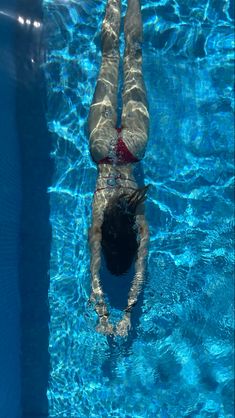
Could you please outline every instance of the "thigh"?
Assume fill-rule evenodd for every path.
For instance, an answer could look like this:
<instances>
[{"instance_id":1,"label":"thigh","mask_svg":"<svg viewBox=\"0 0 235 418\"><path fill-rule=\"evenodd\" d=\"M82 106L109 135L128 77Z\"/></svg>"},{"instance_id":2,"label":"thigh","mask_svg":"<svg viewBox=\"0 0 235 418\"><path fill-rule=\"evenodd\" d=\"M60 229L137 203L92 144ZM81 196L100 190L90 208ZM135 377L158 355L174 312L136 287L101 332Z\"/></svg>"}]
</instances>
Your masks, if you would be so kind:
<instances>
[{"instance_id":1,"label":"thigh","mask_svg":"<svg viewBox=\"0 0 235 418\"><path fill-rule=\"evenodd\" d=\"M103 54L101 68L99 74L98 79L89 113L88 121L89 139L91 152L93 159L95 154L100 155L101 153L104 154L109 146L110 140L114 134L117 121L117 89L118 77L119 55L114 51L107 54ZM99 147L96 153L95 149L96 145ZM100 138L103 138L103 143L100 142ZM102 144L102 150L100 149ZM96 139L99 138L99 141Z\"/></svg>"},{"instance_id":2,"label":"thigh","mask_svg":"<svg viewBox=\"0 0 235 418\"><path fill-rule=\"evenodd\" d=\"M142 72L142 53L140 47L133 45L125 52L124 63L124 87L122 96L123 100L122 126L131 130L136 130L148 135L149 123L149 119L148 104L146 90Z\"/></svg>"},{"instance_id":3,"label":"thigh","mask_svg":"<svg viewBox=\"0 0 235 418\"><path fill-rule=\"evenodd\" d=\"M141 158L144 154L149 132L149 117L147 97L146 90L142 73L142 62L141 51L138 55L138 50L137 53L125 54L124 71L125 74L124 79L123 102L122 122L123 132L123 138L130 151L138 158Z\"/></svg>"},{"instance_id":4,"label":"thigh","mask_svg":"<svg viewBox=\"0 0 235 418\"><path fill-rule=\"evenodd\" d=\"M89 113L88 122L89 133L91 134L94 129L101 128L105 126L116 126L117 116L116 105L117 107L117 90L118 76L119 56L114 53L112 54L105 54L102 58L102 62L96 86L92 102Z\"/></svg>"}]
</instances>

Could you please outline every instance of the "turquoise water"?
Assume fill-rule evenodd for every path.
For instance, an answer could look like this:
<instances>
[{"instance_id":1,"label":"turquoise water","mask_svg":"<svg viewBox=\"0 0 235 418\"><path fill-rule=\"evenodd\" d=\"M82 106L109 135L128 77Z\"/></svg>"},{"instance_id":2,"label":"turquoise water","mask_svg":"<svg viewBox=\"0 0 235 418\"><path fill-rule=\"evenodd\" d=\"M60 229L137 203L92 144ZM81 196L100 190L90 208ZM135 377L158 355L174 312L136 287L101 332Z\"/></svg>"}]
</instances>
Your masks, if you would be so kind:
<instances>
[{"instance_id":1,"label":"turquoise water","mask_svg":"<svg viewBox=\"0 0 235 418\"><path fill-rule=\"evenodd\" d=\"M50 197L52 233L49 300L50 306L50 348L51 369L48 393L50 417L103 417L145 418L150 417L233 417L232 397L233 387L233 257L232 234L234 209L233 202L233 96L232 89L233 67L233 4L228 1L142 1L144 31L143 68L150 108L150 135L145 157L141 164L142 176L151 186L146 204L146 213L150 229L150 241L147 276L142 296L133 315L133 328L128 339L111 339L95 332L97 316L88 304L90 290L88 232L91 221L91 206L97 171L89 155L86 123L101 60L100 43L100 29L106 2L102 0L58 1L44 0L44 24L47 55L44 67L47 81L48 101L48 126L53 135L53 156L55 167L53 183L49 189ZM113 308L113 318L118 317L119 312ZM127 1L123 1L123 16ZM123 35L120 46L123 52Z\"/></svg>"}]
</instances>

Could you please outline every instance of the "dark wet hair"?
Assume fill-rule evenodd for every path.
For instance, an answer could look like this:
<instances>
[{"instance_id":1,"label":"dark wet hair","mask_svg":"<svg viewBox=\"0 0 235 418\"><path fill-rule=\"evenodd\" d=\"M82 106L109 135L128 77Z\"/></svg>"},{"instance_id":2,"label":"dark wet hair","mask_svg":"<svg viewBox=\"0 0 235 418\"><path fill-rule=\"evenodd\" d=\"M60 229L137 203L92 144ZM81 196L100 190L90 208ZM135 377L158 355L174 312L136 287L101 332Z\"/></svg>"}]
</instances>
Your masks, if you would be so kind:
<instances>
[{"instance_id":1,"label":"dark wet hair","mask_svg":"<svg viewBox=\"0 0 235 418\"><path fill-rule=\"evenodd\" d=\"M136 190L131 194L124 193L112 199L104 212L104 217L102 227L101 226L102 238L101 243L103 252L108 270L114 275L120 275L125 273L130 267L137 254L138 244L138 232L135 226L135 222L136 210L139 204L145 200L148 186Z\"/></svg>"}]
</instances>

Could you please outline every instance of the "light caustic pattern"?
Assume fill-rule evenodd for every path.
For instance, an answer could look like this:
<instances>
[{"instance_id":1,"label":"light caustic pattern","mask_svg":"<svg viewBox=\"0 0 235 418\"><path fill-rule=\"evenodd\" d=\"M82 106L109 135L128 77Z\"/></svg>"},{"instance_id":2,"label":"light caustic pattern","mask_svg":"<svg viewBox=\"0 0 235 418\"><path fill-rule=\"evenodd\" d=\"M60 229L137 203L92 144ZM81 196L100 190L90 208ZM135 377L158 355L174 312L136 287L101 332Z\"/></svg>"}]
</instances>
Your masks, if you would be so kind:
<instances>
[{"instance_id":1,"label":"light caustic pattern","mask_svg":"<svg viewBox=\"0 0 235 418\"><path fill-rule=\"evenodd\" d=\"M232 186L233 166L233 127L232 62L233 34L232 30L233 6L229 1L141 1L144 27L143 66L149 102L151 126L147 151L142 164L145 182L151 184L146 205L151 237L148 261L148 274L138 312L129 341L111 341L95 331L96 315L87 303L90 286L89 268L88 229L91 218L92 194L95 188L96 168L89 156L86 121L94 90L101 58L100 45L100 31L106 2L102 0L44 1L44 25L48 53L44 67L47 80L48 98L48 126L54 137L53 157L55 164L54 180L49 190L51 197L51 219L53 234L51 254L51 274L49 295L51 319L50 334L51 376L48 392L51 417L103 417L145 418L150 417L233 417L232 388L233 272L232 228L233 218ZM123 52L123 35L121 35L121 49ZM122 15L127 3L123 1Z\"/></svg>"}]
</instances>

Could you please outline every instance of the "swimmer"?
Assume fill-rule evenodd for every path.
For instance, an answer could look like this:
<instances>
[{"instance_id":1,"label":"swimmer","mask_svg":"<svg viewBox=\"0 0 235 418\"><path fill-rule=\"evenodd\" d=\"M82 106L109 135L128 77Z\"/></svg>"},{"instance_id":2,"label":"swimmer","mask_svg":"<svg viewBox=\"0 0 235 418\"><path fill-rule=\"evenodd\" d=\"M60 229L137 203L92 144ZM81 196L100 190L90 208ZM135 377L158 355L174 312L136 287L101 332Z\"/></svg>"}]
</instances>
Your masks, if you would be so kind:
<instances>
[{"instance_id":1,"label":"swimmer","mask_svg":"<svg viewBox=\"0 0 235 418\"><path fill-rule=\"evenodd\" d=\"M124 68L124 85L122 93L123 108L120 128L117 127L117 106L118 72L120 55L119 50L119 40L121 9L121 0L108 0L104 20L102 26L101 42L102 48L102 62L88 120L90 150L93 161L98 165L98 178L93 201L92 224L89 230L89 239L91 254L91 300L99 317L98 332L123 336L127 335L131 325L131 310L136 303L144 281L148 239L148 227L144 213L144 201L146 197L147 186L139 188L133 173L134 164L138 163L144 155L148 137L149 117L146 91L142 73L142 22L140 0L128 0L128 7L124 22L125 48L123 64ZM126 272L134 260L135 264L135 274L129 291L127 305L123 313L123 317L115 327L109 322L109 314L105 301L100 279L101 252L103 252L108 270L115 275L120 275Z\"/></svg>"}]
</instances>

